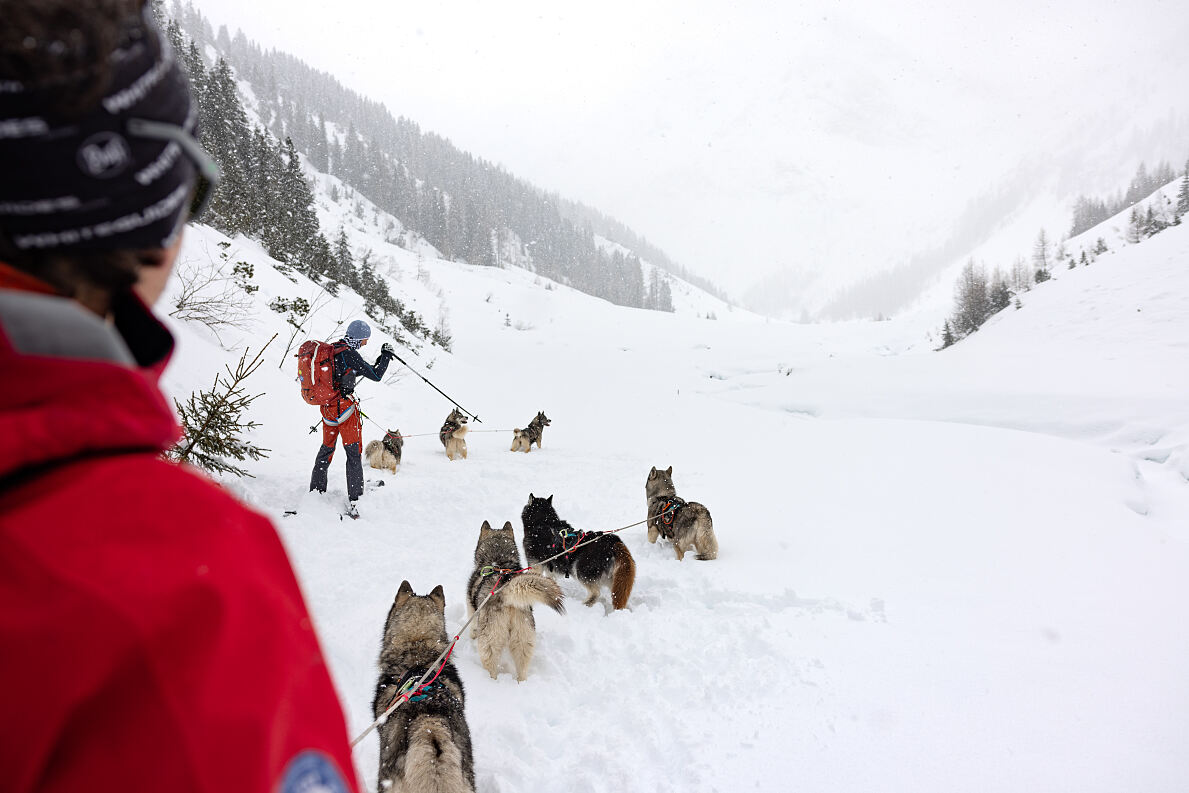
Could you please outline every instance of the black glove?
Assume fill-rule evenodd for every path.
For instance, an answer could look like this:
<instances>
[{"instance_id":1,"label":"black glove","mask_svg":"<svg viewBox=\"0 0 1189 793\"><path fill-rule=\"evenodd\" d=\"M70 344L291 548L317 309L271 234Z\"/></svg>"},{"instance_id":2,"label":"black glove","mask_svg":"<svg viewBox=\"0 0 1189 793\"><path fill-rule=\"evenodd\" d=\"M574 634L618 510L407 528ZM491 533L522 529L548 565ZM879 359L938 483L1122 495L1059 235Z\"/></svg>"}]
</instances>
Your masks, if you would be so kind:
<instances>
[{"instance_id":1,"label":"black glove","mask_svg":"<svg viewBox=\"0 0 1189 793\"><path fill-rule=\"evenodd\" d=\"M384 343L381 348L381 355L386 356L390 358L395 358L395 351L393 347L388 343Z\"/></svg>"}]
</instances>

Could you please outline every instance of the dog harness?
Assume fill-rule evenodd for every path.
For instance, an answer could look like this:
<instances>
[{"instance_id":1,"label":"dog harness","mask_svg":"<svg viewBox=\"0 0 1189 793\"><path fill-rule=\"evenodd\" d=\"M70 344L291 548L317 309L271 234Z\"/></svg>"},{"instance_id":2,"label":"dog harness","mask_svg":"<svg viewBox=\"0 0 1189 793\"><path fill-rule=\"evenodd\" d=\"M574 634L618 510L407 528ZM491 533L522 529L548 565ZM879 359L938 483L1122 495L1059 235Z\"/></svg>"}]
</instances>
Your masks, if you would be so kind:
<instances>
[{"instance_id":1,"label":"dog harness","mask_svg":"<svg viewBox=\"0 0 1189 793\"><path fill-rule=\"evenodd\" d=\"M660 513L655 519L657 527L660 531L662 536L668 539L672 539L673 535L672 527L678 513L687 504L684 500L676 496L665 497L661 507Z\"/></svg>"},{"instance_id":2,"label":"dog harness","mask_svg":"<svg viewBox=\"0 0 1189 793\"><path fill-rule=\"evenodd\" d=\"M380 684L384 685L396 685L397 691L389 705L397 699L413 691L418 680L425 674L429 667L409 669L401 678L395 680L390 676ZM409 703L417 703L432 699L444 694L452 699L456 699L446 686L440 678L422 686L406 698Z\"/></svg>"},{"instance_id":3,"label":"dog harness","mask_svg":"<svg viewBox=\"0 0 1189 793\"><path fill-rule=\"evenodd\" d=\"M390 432L386 432L385 436L381 442L384 448L389 452L395 456L398 452L397 442L401 440L403 436L395 435Z\"/></svg>"},{"instance_id":4,"label":"dog harness","mask_svg":"<svg viewBox=\"0 0 1189 793\"><path fill-rule=\"evenodd\" d=\"M462 424L448 420L442 427L439 433L440 440L444 445L447 439L451 437L455 431L461 428Z\"/></svg>"},{"instance_id":5,"label":"dog harness","mask_svg":"<svg viewBox=\"0 0 1189 793\"><path fill-rule=\"evenodd\" d=\"M568 559L574 550L584 541L586 537L602 533L578 531L563 526L550 529L556 540L548 546L552 550L560 547ZM568 564L565 573L566 578L571 577Z\"/></svg>"}]
</instances>

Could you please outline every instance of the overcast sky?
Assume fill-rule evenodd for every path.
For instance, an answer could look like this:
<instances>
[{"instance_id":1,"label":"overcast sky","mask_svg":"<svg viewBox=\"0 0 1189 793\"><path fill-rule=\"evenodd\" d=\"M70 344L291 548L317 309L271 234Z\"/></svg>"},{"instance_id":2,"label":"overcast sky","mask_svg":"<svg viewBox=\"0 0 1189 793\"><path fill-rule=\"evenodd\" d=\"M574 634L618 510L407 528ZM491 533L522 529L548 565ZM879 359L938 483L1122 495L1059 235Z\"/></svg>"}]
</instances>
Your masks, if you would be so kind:
<instances>
[{"instance_id":1,"label":"overcast sky","mask_svg":"<svg viewBox=\"0 0 1189 793\"><path fill-rule=\"evenodd\" d=\"M976 4L917 0L738 2L603 0L597 3L351 0L195 0L212 22L292 53L479 156L501 163L511 172L620 218L686 265L738 293L763 274L782 268L821 269L843 275L887 266L936 235L974 192L988 187L1024 154L1059 145L1071 118L1085 113L1107 82L1115 91L1158 69L1151 56L1175 35L1189 42L1189 2L1138 1L1010 0ZM1141 97L1133 114L1155 113Z\"/></svg>"}]
</instances>

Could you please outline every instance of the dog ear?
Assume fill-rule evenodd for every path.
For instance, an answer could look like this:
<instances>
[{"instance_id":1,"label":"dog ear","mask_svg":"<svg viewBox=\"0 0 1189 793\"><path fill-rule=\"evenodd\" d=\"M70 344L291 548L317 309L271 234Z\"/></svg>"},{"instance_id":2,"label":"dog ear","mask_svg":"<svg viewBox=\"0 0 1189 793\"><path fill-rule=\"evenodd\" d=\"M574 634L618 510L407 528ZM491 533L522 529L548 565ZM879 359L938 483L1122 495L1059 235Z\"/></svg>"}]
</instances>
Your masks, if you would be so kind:
<instances>
[{"instance_id":1,"label":"dog ear","mask_svg":"<svg viewBox=\"0 0 1189 793\"><path fill-rule=\"evenodd\" d=\"M648 479L650 480L654 479L658 473L654 465L649 472Z\"/></svg>"},{"instance_id":2,"label":"dog ear","mask_svg":"<svg viewBox=\"0 0 1189 793\"><path fill-rule=\"evenodd\" d=\"M504 531L509 531L509 532L513 531L513 527L510 521L506 521L502 529Z\"/></svg>"},{"instance_id":3,"label":"dog ear","mask_svg":"<svg viewBox=\"0 0 1189 793\"><path fill-rule=\"evenodd\" d=\"M439 608L444 610L445 606L444 588L439 584L427 595L438 604Z\"/></svg>"},{"instance_id":4,"label":"dog ear","mask_svg":"<svg viewBox=\"0 0 1189 793\"><path fill-rule=\"evenodd\" d=\"M530 502L536 499L533 493L531 491L529 497Z\"/></svg>"},{"instance_id":5,"label":"dog ear","mask_svg":"<svg viewBox=\"0 0 1189 793\"><path fill-rule=\"evenodd\" d=\"M403 580L399 588L395 600L395 606L401 606L414 594L411 586L407 580Z\"/></svg>"},{"instance_id":6,"label":"dog ear","mask_svg":"<svg viewBox=\"0 0 1189 793\"><path fill-rule=\"evenodd\" d=\"M485 519L481 527L481 531L491 531L491 526L489 522Z\"/></svg>"},{"instance_id":7,"label":"dog ear","mask_svg":"<svg viewBox=\"0 0 1189 793\"><path fill-rule=\"evenodd\" d=\"M669 466L666 472L667 475L671 475L673 470L673 466Z\"/></svg>"},{"instance_id":8,"label":"dog ear","mask_svg":"<svg viewBox=\"0 0 1189 793\"><path fill-rule=\"evenodd\" d=\"M553 501L553 494L552 494L546 499L548 504L552 505Z\"/></svg>"}]
</instances>

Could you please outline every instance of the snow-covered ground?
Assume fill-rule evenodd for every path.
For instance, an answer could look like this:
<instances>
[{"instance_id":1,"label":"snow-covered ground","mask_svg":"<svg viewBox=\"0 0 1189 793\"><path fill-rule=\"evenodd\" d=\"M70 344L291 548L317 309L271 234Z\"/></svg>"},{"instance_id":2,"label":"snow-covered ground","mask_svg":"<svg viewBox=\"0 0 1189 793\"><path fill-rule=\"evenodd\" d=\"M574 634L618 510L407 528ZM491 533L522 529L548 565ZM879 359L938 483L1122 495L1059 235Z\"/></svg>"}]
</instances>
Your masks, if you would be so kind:
<instances>
[{"instance_id":1,"label":"snow-covered ground","mask_svg":"<svg viewBox=\"0 0 1189 793\"><path fill-rule=\"evenodd\" d=\"M316 298L316 286L283 278L252 242L233 240L227 260L253 262L258 286L247 327L222 334L225 347L258 346L280 331L248 390L265 393L253 407L258 442L273 453L230 487L275 519L299 572L354 735L368 725L382 622L401 580L421 594L444 584L451 632L465 620L464 591L481 522L515 524L530 493L553 496L560 515L582 529L614 529L643 519L648 468L672 465L679 494L710 507L721 549L716 562L676 561L670 546L648 544L643 526L620 533L638 562L638 577L628 611L583 607L581 587L567 580L568 614L537 610L538 645L527 682L487 677L467 636L453 656L465 683L480 793L522 791L1033 791L1182 793L1188 789L1189 654L1189 341L1189 227L1181 227L1057 277L956 347L934 354L923 334L937 316L821 326L663 314L619 308L515 270L466 267L389 246L364 223L351 232L353 246L371 248L396 292L434 323L446 309L455 353L426 349L405 359L482 420L468 438L469 460L449 462L434 435L451 406L411 373L361 386L371 439L384 427L410 434L397 475L370 470L360 521L339 520L345 489L340 451L325 500L305 492L319 437L307 433L318 413L299 399L285 318L262 307L277 296ZM182 346L165 382L177 396L208 385L216 369L234 356L200 325L172 321ZM540 452L510 454L511 431L540 410L553 419ZM359 314L350 297L324 304L308 329L317 338ZM220 255L218 233L192 228L182 259L192 263ZM376 786L377 744L373 733L356 750L356 767L367 788Z\"/></svg>"}]
</instances>

